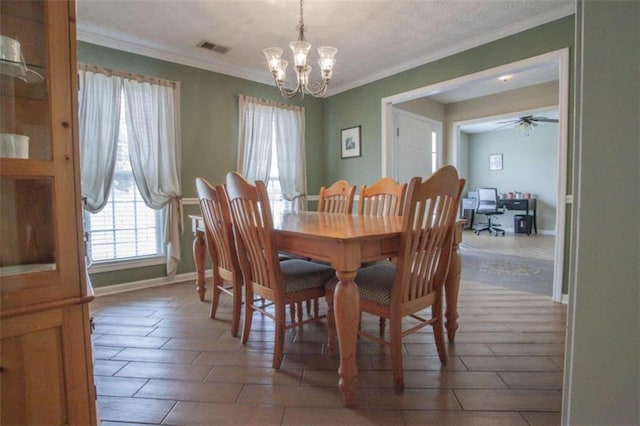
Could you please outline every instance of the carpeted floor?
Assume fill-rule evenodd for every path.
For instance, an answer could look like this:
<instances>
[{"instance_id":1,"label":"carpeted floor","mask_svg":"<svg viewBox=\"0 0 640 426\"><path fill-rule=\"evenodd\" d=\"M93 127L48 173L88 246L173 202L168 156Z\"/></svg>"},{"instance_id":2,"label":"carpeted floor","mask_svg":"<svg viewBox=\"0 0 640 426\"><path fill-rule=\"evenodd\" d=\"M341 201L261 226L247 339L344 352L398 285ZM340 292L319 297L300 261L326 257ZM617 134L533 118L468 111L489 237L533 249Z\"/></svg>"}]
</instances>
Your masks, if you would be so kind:
<instances>
[{"instance_id":1,"label":"carpeted floor","mask_svg":"<svg viewBox=\"0 0 640 426\"><path fill-rule=\"evenodd\" d=\"M553 261L542 260L515 256L509 256L486 252L459 250L462 262L462 280L480 282L506 288L518 290L544 295L551 296L553 287Z\"/></svg>"}]
</instances>

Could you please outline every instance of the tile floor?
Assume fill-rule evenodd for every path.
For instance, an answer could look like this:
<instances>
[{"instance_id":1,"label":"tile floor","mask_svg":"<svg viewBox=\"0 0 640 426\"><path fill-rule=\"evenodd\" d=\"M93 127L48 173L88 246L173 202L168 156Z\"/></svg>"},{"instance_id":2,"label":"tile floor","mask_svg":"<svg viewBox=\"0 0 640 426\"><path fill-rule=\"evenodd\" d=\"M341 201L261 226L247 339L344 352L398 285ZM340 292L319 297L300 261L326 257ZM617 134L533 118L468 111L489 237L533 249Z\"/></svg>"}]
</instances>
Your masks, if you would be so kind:
<instances>
[{"instance_id":1,"label":"tile floor","mask_svg":"<svg viewBox=\"0 0 640 426\"><path fill-rule=\"evenodd\" d=\"M271 368L273 325L271 319L255 316L249 344L244 346L229 334L230 299L223 295L218 320L208 320L209 304L198 300L193 282L100 297L91 304L96 327L93 336L98 407L101 425L145 424L182 425L329 425L556 425L560 423L566 306L551 302L549 297L462 281L459 302L460 324L455 343L448 346L449 361L445 367L440 364L429 327L404 338L405 393L397 394L393 391L389 352L379 345L366 341L358 342L359 385L354 409L344 409L337 385L338 360L327 355L325 323L316 323L288 333L284 361L279 372ZM377 319L364 317L363 326L377 329Z\"/></svg>"}]
</instances>

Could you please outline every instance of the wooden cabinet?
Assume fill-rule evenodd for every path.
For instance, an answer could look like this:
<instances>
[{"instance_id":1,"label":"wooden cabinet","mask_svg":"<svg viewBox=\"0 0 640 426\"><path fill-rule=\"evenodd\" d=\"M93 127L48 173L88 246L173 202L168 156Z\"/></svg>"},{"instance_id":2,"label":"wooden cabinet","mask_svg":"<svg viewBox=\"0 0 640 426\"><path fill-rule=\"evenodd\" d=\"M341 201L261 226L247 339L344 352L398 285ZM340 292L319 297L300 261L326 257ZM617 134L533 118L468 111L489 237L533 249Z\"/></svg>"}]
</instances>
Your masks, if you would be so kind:
<instances>
[{"instance_id":1,"label":"wooden cabinet","mask_svg":"<svg viewBox=\"0 0 640 426\"><path fill-rule=\"evenodd\" d=\"M90 425L97 423L95 403L88 303L94 298L85 274L82 234L77 127L77 85L75 23L75 3L69 0L17 1L1 0L0 7L0 284L1 390L0 423L4 425L57 424Z\"/></svg>"}]
</instances>

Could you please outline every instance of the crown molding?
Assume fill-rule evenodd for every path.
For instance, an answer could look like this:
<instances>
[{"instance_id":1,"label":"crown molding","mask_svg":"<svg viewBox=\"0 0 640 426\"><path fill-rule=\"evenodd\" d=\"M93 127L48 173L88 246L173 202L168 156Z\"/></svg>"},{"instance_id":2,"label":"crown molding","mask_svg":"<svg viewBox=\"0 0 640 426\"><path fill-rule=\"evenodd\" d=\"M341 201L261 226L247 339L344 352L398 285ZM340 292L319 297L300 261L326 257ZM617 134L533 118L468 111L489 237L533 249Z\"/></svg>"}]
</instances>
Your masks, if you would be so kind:
<instances>
[{"instance_id":1,"label":"crown molding","mask_svg":"<svg viewBox=\"0 0 640 426\"><path fill-rule=\"evenodd\" d=\"M101 46L178 64L206 70L234 77L274 86L272 76L250 72L245 69L238 67L234 67L220 61L213 59L203 59L199 57L189 55L170 49L165 46L153 45L146 41L130 38L103 30L97 31L95 27L89 27L79 23L77 25L77 40L90 43Z\"/></svg>"}]
</instances>

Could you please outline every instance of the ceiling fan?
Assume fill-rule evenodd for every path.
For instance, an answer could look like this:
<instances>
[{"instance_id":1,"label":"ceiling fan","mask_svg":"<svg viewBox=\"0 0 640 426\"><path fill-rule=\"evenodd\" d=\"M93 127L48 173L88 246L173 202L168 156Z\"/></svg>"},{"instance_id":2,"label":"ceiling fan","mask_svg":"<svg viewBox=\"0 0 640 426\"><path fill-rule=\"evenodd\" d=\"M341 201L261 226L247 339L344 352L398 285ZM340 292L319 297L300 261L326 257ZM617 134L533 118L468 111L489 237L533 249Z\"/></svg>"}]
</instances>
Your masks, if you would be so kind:
<instances>
[{"instance_id":1,"label":"ceiling fan","mask_svg":"<svg viewBox=\"0 0 640 426\"><path fill-rule=\"evenodd\" d=\"M558 119L541 116L528 115L516 119L497 122L497 124L504 124L496 129L512 126L525 131L525 134L528 135L530 130L538 126L538 123L542 123L546 122L551 123L558 123Z\"/></svg>"}]
</instances>

